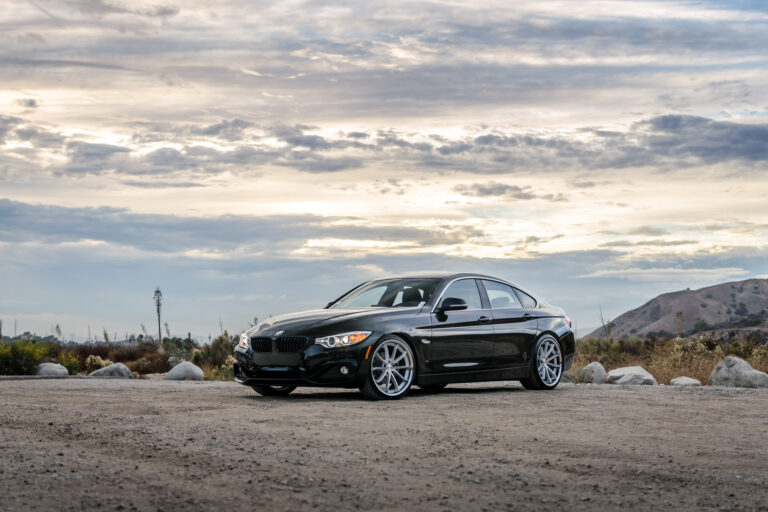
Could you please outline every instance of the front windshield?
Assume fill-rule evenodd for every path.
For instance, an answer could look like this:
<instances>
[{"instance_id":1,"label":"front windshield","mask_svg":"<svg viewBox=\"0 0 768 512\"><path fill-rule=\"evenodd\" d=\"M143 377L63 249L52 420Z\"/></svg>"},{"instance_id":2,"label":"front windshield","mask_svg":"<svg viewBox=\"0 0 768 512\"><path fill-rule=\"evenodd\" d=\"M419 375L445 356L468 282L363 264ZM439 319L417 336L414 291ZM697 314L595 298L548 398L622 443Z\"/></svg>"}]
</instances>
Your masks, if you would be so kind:
<instances>
[{"instance_id":1,"label":"front windshield","mask_svg":"<svg viewBox=\"0 0 768 512\"><path fill-rule=\"evenodd\" d=\"M417 307L429 300L441 280L434 278L405 278L373 281L355 289L329 307L336 309L352 308L395 307Z\"/></svg>"}]
</instances>

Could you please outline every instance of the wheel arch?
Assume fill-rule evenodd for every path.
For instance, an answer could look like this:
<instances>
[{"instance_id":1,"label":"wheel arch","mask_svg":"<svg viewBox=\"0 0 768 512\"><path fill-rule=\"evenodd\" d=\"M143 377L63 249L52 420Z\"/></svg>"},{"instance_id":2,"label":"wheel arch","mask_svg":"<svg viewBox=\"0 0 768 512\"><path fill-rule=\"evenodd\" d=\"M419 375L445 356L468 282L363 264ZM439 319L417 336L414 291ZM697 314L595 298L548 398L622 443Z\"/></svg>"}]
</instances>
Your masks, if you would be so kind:
<instances>
[{"instance_id":1,"label":"wheel arch","mask_svg":"<svg viewBox=\"0 0 768 512\"><path fill-rule=\"evenodd\" d=\"M411 336L405 332L394 331L392 332L388 332L380 337L379 340L383 339L387 336L392 335L396 336L404 340L410 347L415 359L414 372L415 370L414 383L416 384L420 376L423 372L426 356L421 352L425 345L421 345Z\"/></svg>"},{"instance_id":2,"label":"wheel arch","mask_svg":"<svg viewBox=\"0 0 768 512\"><path fill-rule=\"evenodd\" d=\"M533 347L545 336L548 335L555 339L559 344L563 360L563 373L571 367L575 353L575 341L573 333L570 330L562 335L558 335L557 332L550 330L544 330L539 333L536 338Z\"/></svg>"}]
</instances>

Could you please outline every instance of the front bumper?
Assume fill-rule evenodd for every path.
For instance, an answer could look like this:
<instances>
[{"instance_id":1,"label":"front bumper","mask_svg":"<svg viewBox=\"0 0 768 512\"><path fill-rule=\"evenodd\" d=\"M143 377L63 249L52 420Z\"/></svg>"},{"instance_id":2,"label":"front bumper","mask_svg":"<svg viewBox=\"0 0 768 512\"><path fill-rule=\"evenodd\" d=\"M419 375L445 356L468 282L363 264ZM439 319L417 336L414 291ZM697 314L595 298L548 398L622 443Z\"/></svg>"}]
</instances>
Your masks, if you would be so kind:
<instances>
[{"instance_id":1,"label":"front bumper","mask_svg":"<svg viewBox=\"0 0 768 512\"><path fill-rule=\"evenodd\" d=\"M358 387L363 384L370 363L365 357L370 354L369 349L375 342L372 335L363 342L352 347L326 348L316 344L312 344L297 352L254 352L250 347L245 349L238 346L235 350L234 378L236 382L249 386L268 385L324 386L337 387Z\"/></svg>"}]
</instances>

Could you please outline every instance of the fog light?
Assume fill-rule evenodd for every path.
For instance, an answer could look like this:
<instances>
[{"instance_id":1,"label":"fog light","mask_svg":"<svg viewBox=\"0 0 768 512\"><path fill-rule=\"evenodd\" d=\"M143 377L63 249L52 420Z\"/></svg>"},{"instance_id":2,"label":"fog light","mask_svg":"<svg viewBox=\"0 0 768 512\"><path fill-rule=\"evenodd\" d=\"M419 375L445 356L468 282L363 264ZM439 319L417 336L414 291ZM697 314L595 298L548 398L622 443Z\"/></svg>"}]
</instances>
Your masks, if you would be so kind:
<instances>
[{"instance_id":1,"label":"fog light","mask_svg":"<svg viewBox=\"0 0 768 512\"><path fill-rule=\"evenodd\" d=\"M343 365L340 369L340 373L343 375L348 375L349 371L348 367L344 366Z\"/></svg>"}]
</instances>

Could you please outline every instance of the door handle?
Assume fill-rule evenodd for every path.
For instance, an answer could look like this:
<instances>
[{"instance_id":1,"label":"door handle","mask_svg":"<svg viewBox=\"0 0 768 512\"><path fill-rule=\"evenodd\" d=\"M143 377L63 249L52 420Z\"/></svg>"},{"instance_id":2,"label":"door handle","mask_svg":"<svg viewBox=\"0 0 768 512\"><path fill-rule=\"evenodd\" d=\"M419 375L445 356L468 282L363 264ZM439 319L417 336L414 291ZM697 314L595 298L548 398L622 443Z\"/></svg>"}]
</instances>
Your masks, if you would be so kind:
<instances>
[{"instance_id":1,"label":"door handle","mask_svg":"<svg viewBox=\"0 0 768 512\"><path fill-rule=\"evenodd\" d=\"M491 320L490 318L485 316L482 316L478 318L478 322L482 324L486 324L490 322Z\"/></svg>"},{"instance_id":2,"label":"door handle","mask_svg":"<svg viewBox=\"0 0 768 512\"><path fill-rule=\"evenodd\" d=\"M531 319L535 319L538 318L534 315L530 313L526 313L523 315L523 319L529 320Z\"/></svg>"}]
</instances>

